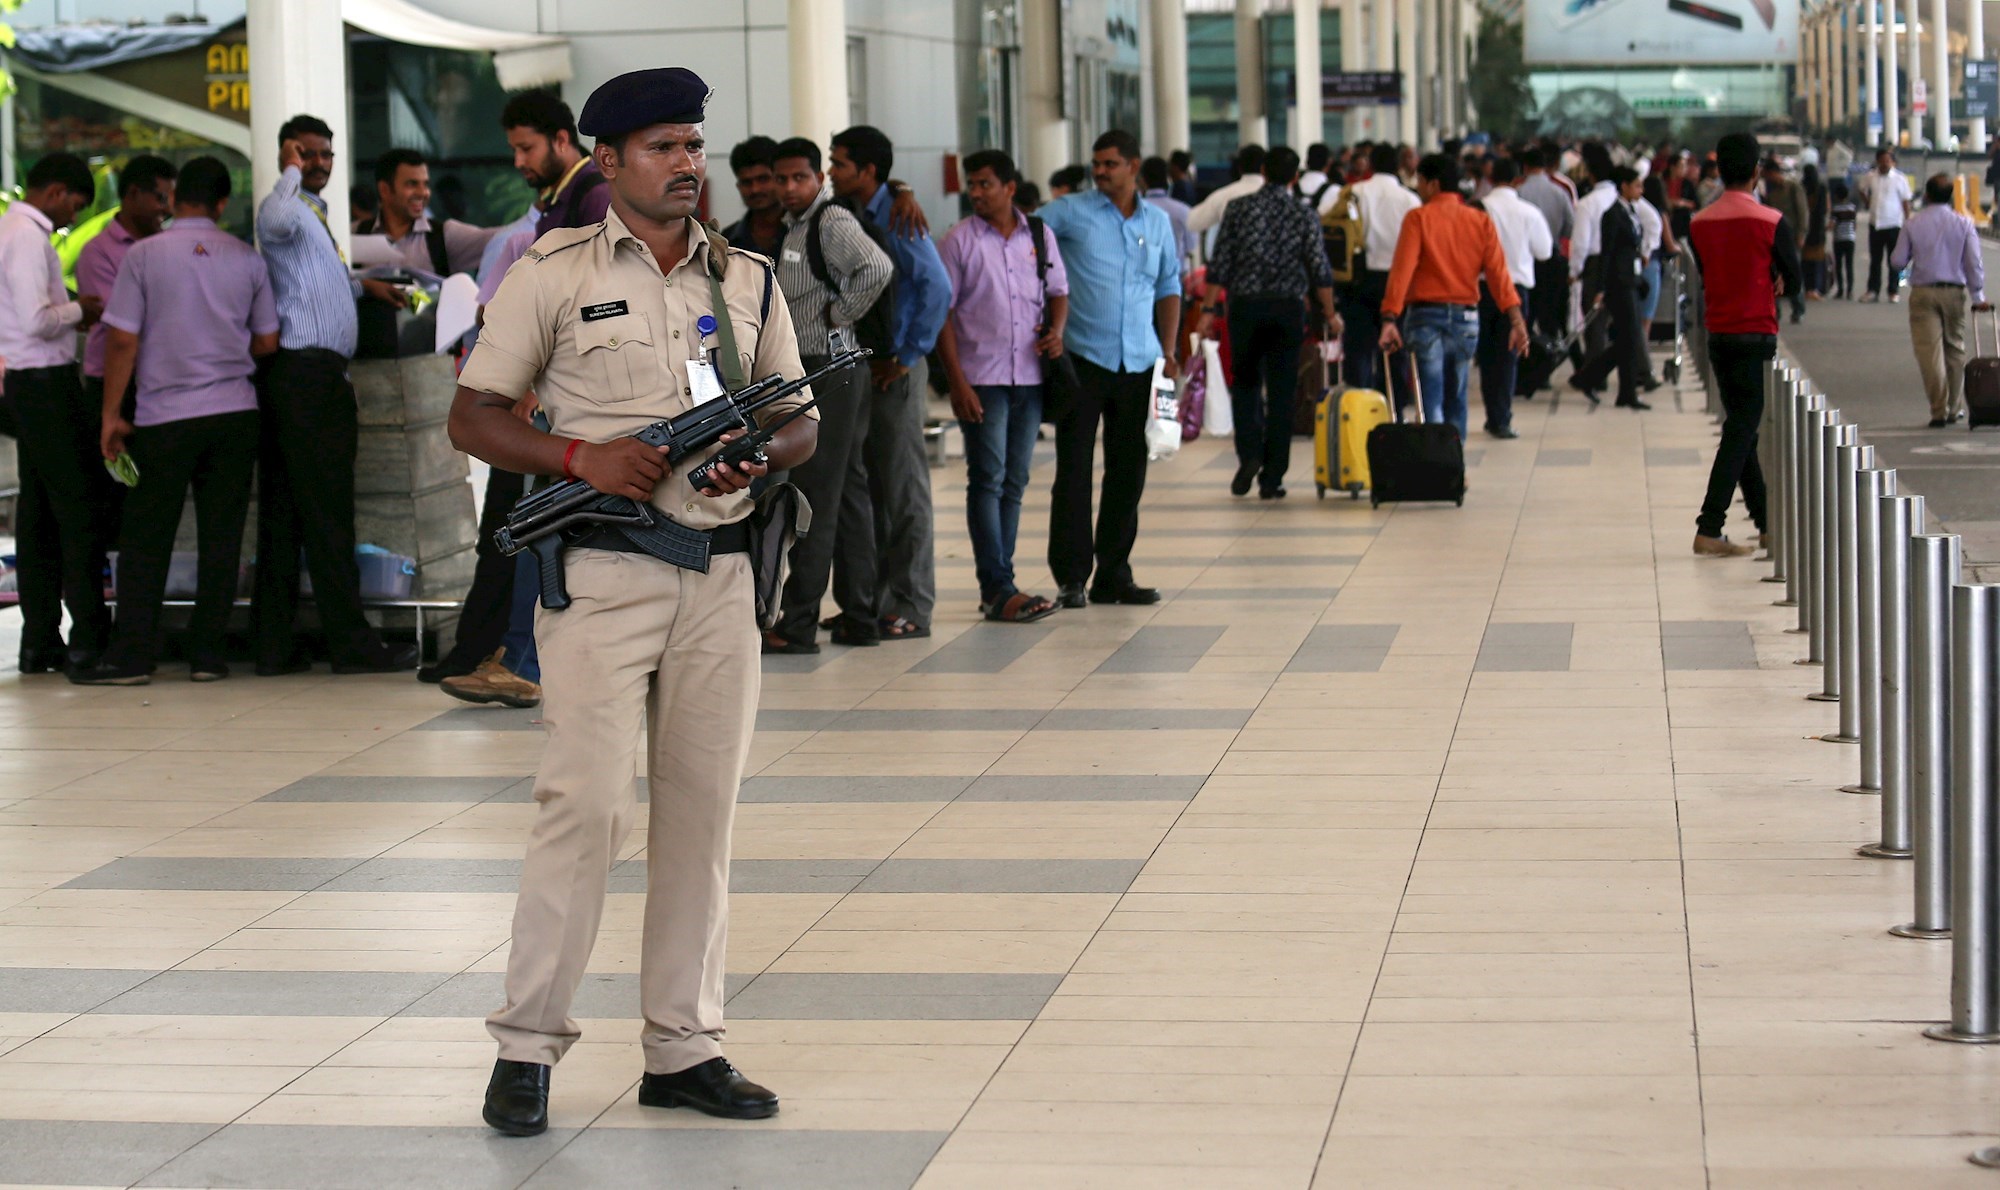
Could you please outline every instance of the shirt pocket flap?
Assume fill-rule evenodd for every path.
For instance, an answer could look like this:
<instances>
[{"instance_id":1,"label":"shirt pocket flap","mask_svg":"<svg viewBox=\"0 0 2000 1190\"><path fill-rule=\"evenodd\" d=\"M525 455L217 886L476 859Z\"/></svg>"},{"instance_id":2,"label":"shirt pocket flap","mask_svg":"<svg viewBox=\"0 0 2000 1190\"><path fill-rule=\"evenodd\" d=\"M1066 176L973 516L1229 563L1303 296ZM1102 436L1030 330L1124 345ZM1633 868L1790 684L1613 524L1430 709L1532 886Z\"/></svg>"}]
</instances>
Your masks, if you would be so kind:
<instances>
[{"instance_id":1,"label":"shirt pocket flap","mask_svg":"<svg viewBox=\"0 0 2000 1190\"><path fill-rule=\"evenodd\" d=\"M577 322L574 333L577 352L581 355L600 348L616 350L629 344L651 346L652 342L651 327L643 314L626 314L608 318Z\"/></svg>"}]
</instances>

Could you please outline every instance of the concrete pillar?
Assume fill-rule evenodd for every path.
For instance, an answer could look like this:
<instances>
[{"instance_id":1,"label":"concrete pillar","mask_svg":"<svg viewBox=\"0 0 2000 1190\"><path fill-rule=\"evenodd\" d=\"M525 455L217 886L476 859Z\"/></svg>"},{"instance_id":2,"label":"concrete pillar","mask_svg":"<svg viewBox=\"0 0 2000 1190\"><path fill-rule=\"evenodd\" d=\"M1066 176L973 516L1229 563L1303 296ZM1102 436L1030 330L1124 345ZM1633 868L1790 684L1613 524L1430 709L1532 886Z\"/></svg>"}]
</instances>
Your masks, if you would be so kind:
<instances>
[{"instance_id":1,"label":"concrete pillar","mask_svg":"<svg viewBox=\"0 0 2000 1190\"><path fill-rule=\"evenodd\" d=\"M353 146L349 137L346 33L338 4L252 3L247 8L247 28L250 62L253 195L237 197L238 204L259 202L275 185L278 175L279 129L294 114L311 114L325 121L333 130L336 154L331 177L322 194L328 206L328 223L344 253L350 240L349 192Z\"/></svg>"},{"instance_id":2,"label":"concrete pillar","mask_svg":"<svg viewBox=\"0 0 2000 1190\"><path fill-rule=\"evenodd\" d=\"M793 133L824 145L830 136L850 125L850 113L845 6L809 0L789 0L788 63L791 85L791 123Z\"/></svg>"},{"instance_id":3,"label":"concrete pillar","mask_svg":"<svg viewBox=\"0 0 2000 1190\"><path fill-rule=\"evenodd\" d=\"M1371 38L1371 48L1366 68L1375 71L1391 71L1396 69L1394 35L1393 0L1370 0L1369 23ZM1364 131L1368 139L1375 140L1392 135L1395 130L1396 108L1385 104L1366 109L1372 112L1371 126Z\"/></svg>"},{"instance_id":4,"label":"concrete pillar","mask_svg":"<svg viewBox=\"0 0 2000 1190\"><path fill-rule=\"evenodd\" d=\"M1363 0L1340 0L1339 15L1340 54L1339 67L1344 73L1365 69L1365 48L1367 43L1363 31ZM1345 143L1352 143L1364 137L1358 107L1349 107L1342 110L1339 116L1341 140Z\"/></svg>"},{"instance_id":5,"label":"concrete pillar","mask_svg":"<svg viewBox=\"0 0 2000 1190\"><path fill-rule=\"evenodd\" d=\"M1968 41L1966 56L1968 60L1984 60L1986 52L1984 43L1983 4L1975 0L1968 7L1967 37ZM1988 130L1986 117L1979 117L1970 121L1970 151L1984 155L1988 150Z\"/></svg>"},{"instance_id":6,"label":"concrete pillar","mask_svg":"<svg viewBox=\"0 0 2000 1190\"><path fill-rule=\"evenodd\" d=\"M1902 125L1896 31L1897 13L1895 0L1882 0L1883 44L1882 57L1882 107L1884 118L1884 139L1891 145L1899 145Z\"/></svg>"},{"instance_id":7,"label":"concrete pillar","mask_svg":"<svg viewBox=\"0 0 2000 1190\"><path fill-rule=\"evenodd\" d=\"M1238 136L1240 144L1254 143L1268 145L1269 138L1265 107L1265 81L1262 50L1262 0L1236 0L1234 14L1236 85L1238 108Z\"/></svg>"},{"instance_id":8,"label":"concrete pillar","mask_svg":"<svg viewBox=\"0 0 2000 1190\"><path fill-rule=\"evenodd\" d=\"M1153 0L1150 9L1155 112L1154 125L1158 148L1162 156L1173 150L1191 148L1185 0Z\"/></svg>"},{"instance_id":9,"label":"concrete pillar","mask_svg":"<svg viewBox=\"0 0 2000 1190\"><path fill-rule=\"evenodd\" d=\"M1401 102L1397 110L1396 138L1401 143L1415 144L1418 138L1419 99L1420 91L1418 68L1418 0L1395 0L1396 52L1395 68L1401 73Z\"/></svg>"},{"instance_id":10,"label":"concrete pillar","mask_svg":"<svg viewBox=\"0 0 2000 1190\"><path fill-rule=\"evenodd\" d=\"M1946 0L1931 0L1931 30L1932 52L1930 74L1934 82L1934 92L1929 99L1933 115L1932 143L1941 150L1947 146L1951 135L1951 105L1947 7ZM1969 7L1977 8L1982 0L1973 0Z\"/></svg>"},{"instance_id":11,"label":"concrete pillar","mask_svg":"<svg viewBox=\"0 0 2000 1190\"><path fill-rule=\"evenodd\" d=\"M1923 121L1914 110L1915 90L1925 81L1922 51L1921 20L1922 7L1921 0L1905 0L1904 60L1911 102L1908 118L1908 126L1913 143L1924 136Z\"/></svg>"},{"instance_id":12,"label":"concrete pillar","mask_svg":"<svg viewBox=\"0 0 2000 1190\"><path fill-rule=\"evenodd\" d=\"M1826 18L1829 42L1830 80L1830 123L1839 123L1851 118L1852 66L1845 14L1837 8L1829 11Z\"/></svg>"},{"instance_id":13,"label":"concrete pillar","mask_svg":"<svg viewBox=\"0 0 2000 1190\"><path fill-rule=\"evenodd\" d=\"M1462 113L1460 90L1462 75L1462 46L1460 38L1460 15L1463 8L1458 0L1439 0L1439 26L1442 88L1438 130L1438 141L1458 135Z\"/></svg>"},{"instance_id":14,"label":"concrete pillar","mask_svg":"<svg viewBox=\"0 0 2000 1190\"><path fill-rule=\"evenodd\" d=\"M1416 30L1420 47L1419 63L1416 76L1421 94L1421 106L1417 139L1411 143L1421 152L1439 141L1441 83L1439 68L1440 37L1439 24L1442 0L1420 0Z\"/></svg>"},{"instance_id":15,"label":"concrete pillar","mask_svg":"<svg viewBox=\"0 0 2000 1190\"><path fill-rule=\"evenodd\" d=\"M1860 0L1865 12L1863 41L1864 103L1863 140L1877 135L1871 130L1881 117L1882 106L1880 91L1880 54L1881 30L1879 17L1880 9L1876 0ZM1870 150L1877 146L1869 145Z\"/></svg>"},{"instance_id":16,"label":"concrete pillar","mask_svg":"<svg viewBox=\"0 0 2000 1190\"><path fill-rule=\"evenodd\" d=\"M1295 116L1291 129L1290 143L1303 159L1309 146L1325 139L1321 83L1320 0L1294 0ZM1345 68L1347 33L1347 8L1342 9L1342 61ZM1358 0L1347 0L1347 4L1358 12Z\"/></svg>"},{"instance_id":17,"label":"concrete pillar","mask_svg":"<svg viewBox=\"0 0 2000 1190\"><path fill-rule=\"evenodd\" d=\"M1021 70L1024 165L1026 176L1044 186L1049 175L1069 163L1069 127L1061 106L1062 58L1059 0L1022 0L1020 11Z\"/></svg>"}]
</instances>

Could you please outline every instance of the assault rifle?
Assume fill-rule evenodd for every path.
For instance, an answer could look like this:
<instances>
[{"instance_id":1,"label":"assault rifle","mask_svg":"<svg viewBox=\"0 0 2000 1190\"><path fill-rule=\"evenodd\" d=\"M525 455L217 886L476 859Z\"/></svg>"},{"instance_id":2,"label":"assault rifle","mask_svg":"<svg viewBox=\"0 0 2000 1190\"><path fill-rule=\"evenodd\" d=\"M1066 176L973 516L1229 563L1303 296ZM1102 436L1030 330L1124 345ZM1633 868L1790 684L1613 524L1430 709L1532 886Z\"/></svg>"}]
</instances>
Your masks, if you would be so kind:
<instances>
[{"instance_id":1,"label":"assault rifle","mask_svg":"<svg viewBox=\"0 0 2000 1190\"><path fill-rule=\"evenodd\" d=\"M671 553L680 528L649 505L621 495L602 494L581 479L562 480L523 497L510 512L504 526L495 533L495 545L505 557L531 549L540 569L542 607L557 611L570 603L563 581L562 549L600 526L619 529L644 547L650 541ZM810 402L767 427L760 427L754 415L837 371L855 365L872 354L867 348L836 351L826 365L792 382L775 375L711 399L678 416L653 423L632 436L647 445L665 449L670 468L716 444L726 432L743 431L743 436L725 445L724 450L688 477L696 491L710 484L715 462L762 462L762 450L777 430L817 402Z\"/></svg>"}]
</instances>

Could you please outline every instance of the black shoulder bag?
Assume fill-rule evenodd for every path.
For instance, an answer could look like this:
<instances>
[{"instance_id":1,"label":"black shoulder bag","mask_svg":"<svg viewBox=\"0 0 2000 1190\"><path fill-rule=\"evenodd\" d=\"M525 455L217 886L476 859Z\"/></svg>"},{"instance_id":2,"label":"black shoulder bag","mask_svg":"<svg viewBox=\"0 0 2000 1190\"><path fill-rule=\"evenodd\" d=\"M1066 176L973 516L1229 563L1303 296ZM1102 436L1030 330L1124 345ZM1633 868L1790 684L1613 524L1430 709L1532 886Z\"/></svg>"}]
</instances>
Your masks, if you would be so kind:
<instances>
[{"instance_id":1,"label":"black shoulder bag","mask_svg":"<svg viewBox=\"0 0 2000 1190\"><path fill-rule=\"evenodd\" d=\"M1066 351L1053 358L1043 358L1042 423L1054 424L1067 414L1080 394L1081 384L1071 356ZM1045 238L1047 234L1043 221L1034 215L1028 215L1027 220L1036 261L1037 274L1043 291L1043 320L1038 326L1038 333L1045 333L1048 327L1048 306L1047 275L1050 264Z\"/></svg>"}]
</instances>

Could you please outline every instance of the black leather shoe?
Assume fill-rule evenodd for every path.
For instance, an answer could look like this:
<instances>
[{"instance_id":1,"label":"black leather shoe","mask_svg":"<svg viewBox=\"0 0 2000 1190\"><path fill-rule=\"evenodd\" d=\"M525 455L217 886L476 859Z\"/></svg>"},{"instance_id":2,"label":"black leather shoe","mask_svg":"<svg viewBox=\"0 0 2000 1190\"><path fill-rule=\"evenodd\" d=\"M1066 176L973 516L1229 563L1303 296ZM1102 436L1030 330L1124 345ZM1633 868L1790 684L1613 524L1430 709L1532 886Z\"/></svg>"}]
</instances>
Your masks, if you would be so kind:
<instances>
[{"instance_id":1,"label":"black leather shoe","mask_svg":"<svg viewBox=\"0 0 2000 1190\"><path fill-rule=\"evenodd\" d=\"M1081 582L1060 584L1057 602L1060 607L1074 609L1086 607L1088 602L1085 584Z\"/></svg>"},{"instance_id":2,"label":"black leather shoe","mask_svg":"<svg viewBox=\"0 0 2000 1190\"><path fill-rule=\"evenodd\" d=\"M1247 495L1260 467L1257 462L1240 462L1230 484L1230 491L1233 496L1241 497Z\"/></svg>"},{"instance_id":3,"label":"black leather shoe","mask_svg":"<svg viewBox=\"0 0 2000 1190\"><path fill-rule=\"evenodd\" d=\"M113 664L102 663L86 669L74 669L69 672L69 681L79 685L138 686L150 684L151 678L150 670L146 668L121 667Z\"/></svg>"},{"instance_id":4,"label":"black leather shoe","mask_svg":"<svg viewBox=\"0 0 2000 1190\"><path fill-rule=\"evenodd\" d=\"M1647 411L1653 408L1650 404L1635 398L1627 400L1621 400L1616 403L1618 407L1627 408L1637 411Z\"/></svg>"},{"instance_id":5,"label":"black leather shoe","mask_svg":"<svg viewBox=\"0 0 2000 1190\"><path fill-rule=\"evenodd\" d=\"M1284 499L1288 492L1282 487L1260 489L1258 495L1260 500L1277 500Z\"/></svg>"},{"instance_id":6,"label":"black leather shoe","mask_svg":"<svg viewBox=\"0 0 2000 1190\"><path fill-rule=\"evenodd\" d=\"M1089 600L1094 603L1111 603L1127 605L1150 605L1160 602L1161 596L1158 589L1142 587L1130 582L1121 586L1092 588L1089 593Z\"/></svg>"},{"instance_id":7,"label":"black leather shoe","mask_svg":"<svg viewBox=\"0 0 2000 1190\"><path fill-rule=\"evenodd\" d=\"M1928 427L1933 429L1946 427L1949 423L1947 419L1943 418L1931 418L1928 423ZM22 673L29 672L26 667L25 653L24 652L23 668Z\"/></svg>"},{"instance_id":8,"label":"black leather shoe","mask_svg":"<svg viewBox=\"0 0 2000 1190\"><path fill-rule=\"evenodd\" d=\"M1495 439L1508 440L1518 439L1519 433L1510 427L1497 427L1487 426L1486 430L1487 434Z\"/></svg>"},{"instance_id":9,"label":"black leather shoe","mask_svg":"<svg viewBox=\"0 0 2000 1190\"><path fill-rule=\"evenodd\" d=\"M1573 376L1567 383L1568 387L1584 396L1593 406L1602 403L1598 390L1579 384Z\"/></svg>"},{"instance_id":10,"label":"black leather shoe","mask_svg":"<svg viewBox=\"0 0 2000 1190\"><path fill-rule=\"evenodd\" d=\"M540 1134L547 1129L547 1103L550 1084L551 1066L501 1059L496 1061L486 1093L482 1115L488 1125L505 1135L526 1137Z\"/></svg>"},{"instance_id":11,"label":"black leather shoe","mask_svg":"<svg viewBox=\"0 0 2000 1190\"><path fill-rule=\"evenodd\" d=\"M359 656L335 661L331 672L342 675L403 672L416 668L419 658L419 651L416 645L391 645L384 643Z\"/></svg>"},{"instance_id":12,"label":"black leather shoe","mask_svg":"<svg viewBox=\"0 0 2000 1190\"><path fill-rule=\"evenodd\" d=\"M685 1070L671 1074L644 1074L637 1099L641 1106L665 1108L690 1107L712 1116L733 1119L764 1119L779 1113L779 1098L771 1091L744 1078L725 1058L717 1057Z\"/></svg>"},{"instance_id":13,"label":"black leather shoe","mask_svg":"<svg viewBox=\"0 0 2000 1190\"><path fill-rule=\"evenodd\" d=\"M64 672L69 666L66 650L62 648L39 648L23 647L20 651L18 660L19 672L24 675L55 673ZM95 668L94 664L80 668Z\"/></svg>"}]
</instances>

